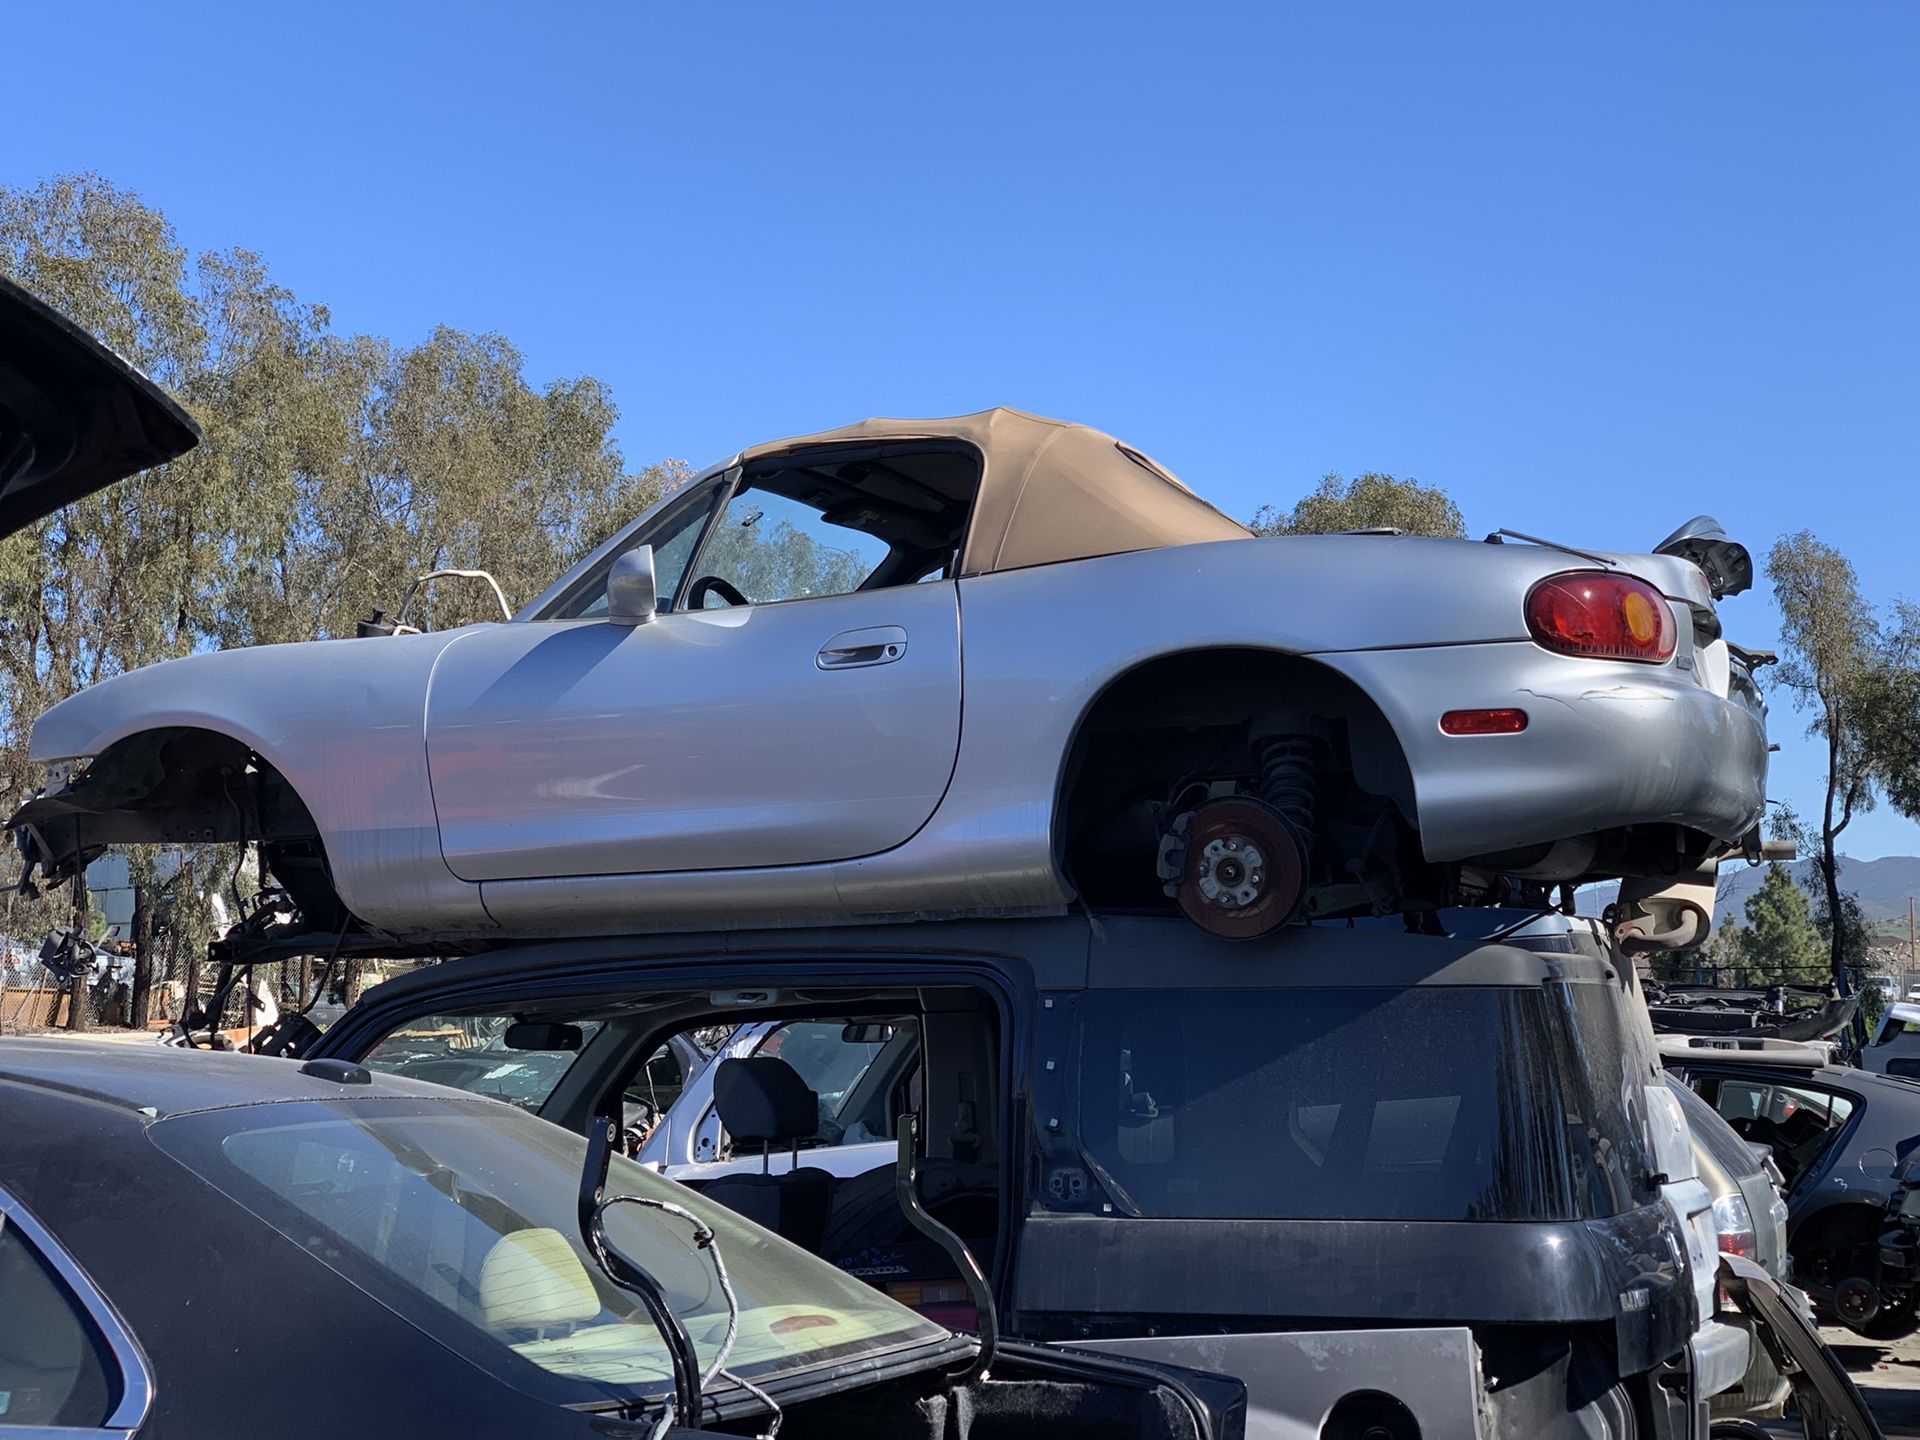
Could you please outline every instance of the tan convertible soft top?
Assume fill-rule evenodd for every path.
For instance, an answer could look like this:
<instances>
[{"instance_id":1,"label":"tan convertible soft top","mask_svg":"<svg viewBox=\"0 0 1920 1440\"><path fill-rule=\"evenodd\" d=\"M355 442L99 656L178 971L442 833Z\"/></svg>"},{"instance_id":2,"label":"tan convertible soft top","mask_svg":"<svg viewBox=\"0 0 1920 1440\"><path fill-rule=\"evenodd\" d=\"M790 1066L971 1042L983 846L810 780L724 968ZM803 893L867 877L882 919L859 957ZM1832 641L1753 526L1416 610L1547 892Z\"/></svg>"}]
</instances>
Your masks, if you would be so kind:
<instances>
[{"instance_id":1,"label":"tan convertible soft top","mask_svg":"<svg viewBox=\"0 0 1920 1440\"><path fill-rule=\"evenodd\" d=\"M1097 430L997 407L974 415L928 420L873 419L838 429L752 447L739 457L748 463L820 445L860 444L891 440L958 440L978 450L984 459L983 472L960 567L968 575L1146 549L1249 537L1252 532L1202 500L1144 456Z\"/></svg>"}]
</instances>

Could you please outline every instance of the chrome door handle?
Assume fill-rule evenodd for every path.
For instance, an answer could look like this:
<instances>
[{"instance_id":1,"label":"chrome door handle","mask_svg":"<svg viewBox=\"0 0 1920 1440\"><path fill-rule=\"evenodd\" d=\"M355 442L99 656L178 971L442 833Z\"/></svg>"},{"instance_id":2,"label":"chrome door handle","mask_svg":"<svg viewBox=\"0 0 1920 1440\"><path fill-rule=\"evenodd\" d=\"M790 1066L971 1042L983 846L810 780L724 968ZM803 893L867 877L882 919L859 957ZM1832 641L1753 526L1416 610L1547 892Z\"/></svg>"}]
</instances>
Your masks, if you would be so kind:
<instances>
[{"instance_id":1,"label":"chrome door handle","mask_svg":"<svg viewBox=\"0 0 1920 1440\"><path fill-rule=\"evenodd\" d=\"M880 626L847 631L834 636L816 655L816 666L823 670L837 670L870 667L892 663L902 658L907 651L907 634L903 628L896 626Z\"/></svg>"}]
</instances>

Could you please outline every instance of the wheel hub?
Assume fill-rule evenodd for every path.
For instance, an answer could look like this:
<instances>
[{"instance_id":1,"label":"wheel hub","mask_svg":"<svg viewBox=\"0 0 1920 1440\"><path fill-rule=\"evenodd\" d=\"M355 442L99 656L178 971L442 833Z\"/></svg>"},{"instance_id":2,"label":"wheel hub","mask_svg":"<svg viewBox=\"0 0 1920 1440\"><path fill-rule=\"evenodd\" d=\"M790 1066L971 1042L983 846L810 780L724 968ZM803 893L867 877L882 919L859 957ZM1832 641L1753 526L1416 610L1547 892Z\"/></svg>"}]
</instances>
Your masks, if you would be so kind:
<instances>
[{"instance_id":1,"label":"wheel hub","mask_svg":"<svg viewBox=\"0 0 1920 1440\"><path fill-rule=\"evenodd\" d=\"M1226 938L1255 938L1284 925L1296 912L1304 891L1305 848L1284 816L1262 801L1239 796L1208 801L1193 809L1187 821L1185 862L1173 893L1183 913L1203 929Z\"/></svg>"},{"instance_id":2,"label":"wheel hub","mask_svg":"<svg viewBox=\"0 0 1920 1440\"><path fill-rule=\"evenodd\" d=\"M1843 1281L1836 1287L1834 1303L1836 1311L1845 1323L1851 1326L1869 1323L1879 1314L1881 1305L1878 1289L1870 1280L1860 1276L1852 1276Z\"/></svg>"},{"instance_id":3,"label":"wheel hub","mask_svg":"<svg viewBox=\"0 0 1920 1440\"><path fill-rule=\"evenodd\" d=\"M1266 880L1265 859L1256 842L1245 835L1233 834L1209 841L1202 852L1196 872L1196 883L1205 900L1224 909L1237 909L1253 904L1259 897Z\"/></svg>"}]
</instances>

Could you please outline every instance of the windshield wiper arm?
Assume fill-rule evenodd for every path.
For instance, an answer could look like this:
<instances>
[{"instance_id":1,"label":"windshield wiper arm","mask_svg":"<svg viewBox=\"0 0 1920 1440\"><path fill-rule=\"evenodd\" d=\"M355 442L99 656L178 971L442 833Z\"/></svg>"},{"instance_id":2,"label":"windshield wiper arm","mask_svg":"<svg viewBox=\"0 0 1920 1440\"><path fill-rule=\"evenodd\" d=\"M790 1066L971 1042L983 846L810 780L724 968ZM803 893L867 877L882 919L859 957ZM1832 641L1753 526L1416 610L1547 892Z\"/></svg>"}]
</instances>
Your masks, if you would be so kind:
<instances>
[{"instance_id":1,"label":"windshield wiper arm","mask_svg":"<svg viewBox=\"0 0 1920 1440\"><path fill-rule=\"evenodd\" d=\"M620 1254L607 1243L603 1219L607 1196L605 1190L611 1157L619 1136L619 1121L611 1115L595 1115L590 1122L578 1200L578 1212L584 1246L614 1284L638 1297L663 1339L670 1354L674 1386L671 1414L663 1418L669 1425L677 1415L684 1424L697 1427L700 1421L701 1377L692 1339L660 1286L646 1270Z\"/></svg>"}]
</instances>

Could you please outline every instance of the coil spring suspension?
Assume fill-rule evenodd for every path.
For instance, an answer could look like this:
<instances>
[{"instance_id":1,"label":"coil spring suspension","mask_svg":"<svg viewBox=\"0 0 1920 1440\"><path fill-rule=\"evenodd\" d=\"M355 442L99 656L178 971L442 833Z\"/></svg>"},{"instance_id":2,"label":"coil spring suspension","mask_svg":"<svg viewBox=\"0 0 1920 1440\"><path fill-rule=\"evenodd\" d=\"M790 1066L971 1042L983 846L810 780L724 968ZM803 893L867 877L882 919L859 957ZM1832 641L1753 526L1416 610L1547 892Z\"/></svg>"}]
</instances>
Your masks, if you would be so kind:
<instances>
[{"instance_id":1,"label":"coil spring suspension","mask_svg":"<svg viewBox=\"0 0 1920 1440\"><path fill-rule=\"evenodd\" d=\"M1159 874L1184 914L1209 933L1232 939L1253 938L1275 930L1296 915L1305 896L1321 748L1313 738L1286 735L1261 742L1257 750L1257 775L1252 794L1227 795L1205 800L1176 818L1160 845Z\"/></svg>"},{"instance_id":2,"label":"coil spring suspension","mask_svg":"<svg viewBox=\"0 0 1920 1440\"><path fill-rule=\"evenodd\" d=\"M1269 739L1261 744L1258 795L1283 815L1294 828L1303 844L1313 833L1314 825L1319 747L1316 741L1308 737L1288 736Z\"/></svg>"}]
</instances>

